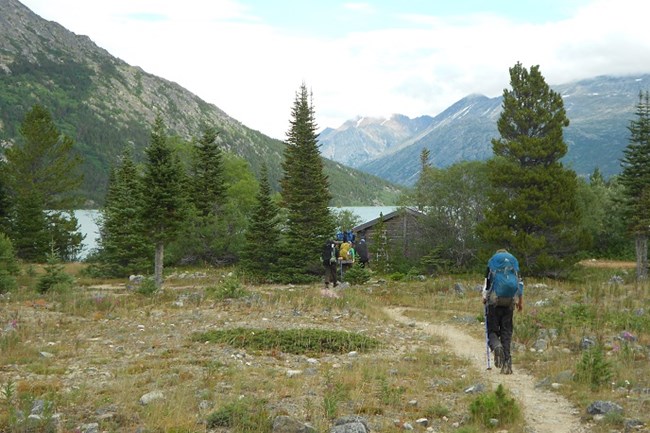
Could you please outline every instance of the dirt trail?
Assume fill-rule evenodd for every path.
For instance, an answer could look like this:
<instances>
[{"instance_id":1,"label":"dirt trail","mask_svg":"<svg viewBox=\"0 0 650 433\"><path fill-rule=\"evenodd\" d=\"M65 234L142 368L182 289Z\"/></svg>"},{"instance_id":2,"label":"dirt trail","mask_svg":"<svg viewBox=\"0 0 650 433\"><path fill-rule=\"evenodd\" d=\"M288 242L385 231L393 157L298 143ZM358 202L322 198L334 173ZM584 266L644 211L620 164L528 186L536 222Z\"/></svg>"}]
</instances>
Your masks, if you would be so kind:
<instances>
[{"instance_id":1,"label":"dirt trail","mask_svg":"<svg viewBox=\"0 0 650 433\"><path fill-rule=\"evenodd\" d=\"M580 425L579 411L575 408L561 395L546 390L534 388L537 379L516 369L516 358L513 375L502 375L496 367L486 372L486 376L492 385L496 386L501 383L522 403L527 426L533 433L584 433L589 431L587 426ZM476 339L450 324L437 324L417 321L402 315L404 309L394 308L385 308L386 313L394 320L404 324L413 324L428 333L441 336L447 340L450 348L456 355L469 359L475 368L486 371L486 351L485 340Z\"/></svg>"}]
</instances>

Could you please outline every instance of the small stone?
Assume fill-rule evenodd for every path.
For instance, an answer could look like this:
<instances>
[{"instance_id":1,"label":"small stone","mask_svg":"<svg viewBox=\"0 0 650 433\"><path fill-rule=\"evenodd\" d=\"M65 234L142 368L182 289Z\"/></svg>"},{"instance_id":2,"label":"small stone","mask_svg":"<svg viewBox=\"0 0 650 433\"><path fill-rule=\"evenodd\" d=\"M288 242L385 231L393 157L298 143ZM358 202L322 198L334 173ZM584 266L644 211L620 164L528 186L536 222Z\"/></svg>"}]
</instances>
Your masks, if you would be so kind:
<instances>
[{"instance_id":1,"label":"small stone","mask_svg":"<svg viewBox=\"0 0 650 433\"><path fill-rule=\"evenodd\" d=\"M143 405L147 405L157 400L163 399L164 398L164 394L160 391L153 391L151 392L143 395L140 399L140 403Z\"/></svg>"},{"instance_id":2,"label":"small stone","mask_svg":"<svg viewBox=\"0 0 650 433\"><path fill-rule=\"evenodd\" d=\"M301 370L287 370L286 375L288 376L286 377L292 378L300 375L304 372Z\"/></svg>"}]
</instances>

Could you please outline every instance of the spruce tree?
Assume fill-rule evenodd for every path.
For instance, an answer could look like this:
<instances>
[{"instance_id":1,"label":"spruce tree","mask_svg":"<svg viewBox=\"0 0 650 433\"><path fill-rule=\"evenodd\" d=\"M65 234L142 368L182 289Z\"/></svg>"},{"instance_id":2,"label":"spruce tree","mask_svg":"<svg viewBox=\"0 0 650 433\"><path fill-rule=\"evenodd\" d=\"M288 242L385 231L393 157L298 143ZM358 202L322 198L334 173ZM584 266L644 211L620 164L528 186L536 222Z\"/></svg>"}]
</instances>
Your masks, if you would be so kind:
<instances>
[{"instance_id":1,"label":"spruce tree","mask_svg":"<svg viewBox=\"0 0 650 433\"><path fill-rule=\"evenodd\" d=\"M100 264L100 272L108 276L119 277L124 277L132 274L145 272L151 262L153 255L153 249L146 237L145 222L142 217L143 195L143 189L141 185L141 176L134 161L131 148L126 148L117 165L111 169L106 197L99 224L100 238L98 244L97 260Z\"/></svg>"},{"instance_id":2,"label":"spruce tree","mask_svg":"<svg viewBox=\"0 0 650 433\"><path fill-rule=\"evenodd\" d=\"M224 181L223 153L216 141L217 133L213 128L208 128L203 134L194 148L191 171L192 194L190 199L201 216L217 215L220 207L225 202L226 188Z\"/></svg>"},{"instance_id":3,"label":"spruce tree","mask_svg":"<svg viewBox=\"0 0 650 433\"><path fill-rule=\"evenodd\" d=\"M281 260L282 271L289 281L297 282L310 280L309 273L321 273L320 254L323 243L334 233L334 225L332 216L328 206L331 199L328 179L324 172L324 168L318 147L314 109L311 94L303 83L295 98L286 144L282 166L283 176L280 182L283 205L287 210L287 220L286 243Z\"/></svg>"},{"instance_id":4,"label":"spruce tree","mask_svg":"<svg viewBox=\"0 0 650 433\"><path fill-rule=\"evenodd\" d=\"M14 289L17 287L16 276L19 275L20 271L18 264L15 258L13 246L10 240L5 233L0 232L0 294L1 294Z\"/></svg>"},{"instance_id":5,"label":"spruce tree","mask_svg":"<svg viewBox=\"0 0 650 433\"><path fill-rule=\"evenodd\" d=\"M271 190L268 178L268 172L266 164L262 164L259 190L256 196L256 204L250 217L250 221L246 236L246 242L243 250L240 265L243 270L258 279L271 281L275 279L274 274L277 270L278 259L281 253L280 242L281 234L279 226L279 210L271 196Z\"/></svg>"},{"instance_id":6,"label":"spruce tree","mask_svg":"<svg viewBox=\"0 0 650 433\"><path fill-rule=\"evenodd\" d=\"M624 156L621 162L623 170L620 176L620 182L624 188L626 218L630 232L634 235L637 263L637 280L648 280L648 236L650 232L650 97L647 90L644 95L641 91L635 112L636 119L632 120L628 128L630 132L629 144L624 151Z\"/></svg>"},{"instance_id":7,"label":"spruce tree","mask_svg":"<svg viewBox=\"0 0 650 433\"><path fill-rule=\"evenodd\" d=\"M494 189L489 193L491 205L486 211L484 223L480 227L480 233L490 248L507 248L517 255L522 266L528 272L539 275L556 276L576 260L576 253L582 241L582 232L579 227L580 213L576 199L577 179L574 171L564 168L560 160L567 153L567 146L563 138L563 128L569 126L561 95L550 89L537 66L532 66L529 71L518 62L510 71L511 90L505 89L503 95L503 110L497 123L500 138L491 140L495 157L488 162L488 175Z\"/></svg>"},{"instance_id":8,"label":"spruce tree","mask_svg":"<svg viewBox=\"0 0 650 433\"><path fill-rule=\"evenodd\" d=\"M78 231L78 224L73 212L74 207L78 204L78 197L73 193L81 185L82 177L79 169L81 160L74 150L74 141L69 137L61 134L55 125L49 112L43 106L35 105L25 116L20 126L21 142L5 149L6 165L4 180L13 206L16 210L12 218L11 236L18 256L26 260L44 260L48 252L48 246L53 242L57 252L64 258L72 259L80 249L82 237L74 234ZM34 218L33 222L25 222L24 218ZM49 237L49 241L43 242L42 237ZM44 216L36 215L40 211ZM47 221L43 227L43 219Z\"/></svg>"},{"instance_id":9,"label":"spruce tree","mask_svg":"<svg viewBox=\"0 0 650 433\"><path fill-rule=\"evenodd\" d=\"M157 115L152 129L149 146L145 150L147 157L143 182L143 216L148 233L155 246L154 280L157 288L162 287L163 275L164 245L174 239L186 213L185 180L184 175L180 161L169 142L164 123L161 117Z\"/></svg>"}]
</instances>

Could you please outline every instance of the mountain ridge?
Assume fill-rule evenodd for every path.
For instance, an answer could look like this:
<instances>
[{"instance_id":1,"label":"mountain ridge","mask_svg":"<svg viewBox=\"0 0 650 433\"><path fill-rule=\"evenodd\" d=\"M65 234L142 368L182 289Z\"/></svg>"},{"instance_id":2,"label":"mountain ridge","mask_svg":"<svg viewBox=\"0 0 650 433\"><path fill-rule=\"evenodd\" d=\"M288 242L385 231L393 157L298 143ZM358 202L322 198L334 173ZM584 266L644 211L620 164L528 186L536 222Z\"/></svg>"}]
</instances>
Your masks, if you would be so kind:
<instances>
[{"instance_id":1,"label":"mountain ridge","mask_svg":"<svg viewBox=\"0 0 650 433\"><path fill-rule=\"evenodd\" d=\"M597 167L606 177L620 173L620 159L629 139L628 124L633 118L639 91L648 90L644 85L650 85L650 74L630 74L617 76L603 75L549 87L562 95L570 124L563 132L568 146L568 153L563 159L564 164L573 169L581 176L586 177ZM484 160L492 156L491 139L498 137L496 123L501 111L502 96L492 98L475 93L462 98L434 117L429 117L430 122L422 132L404 138L399 142L385 143L386 151L358 154L353 167L403 185L413 185L418 177L421 166L420 157L423 148L429 149L431 165L442 168L463 160ZM321 137L321 150L335 156L340 154L345 142L335 132ZM361 143L367 147L373 143ZM382 118L377 118L378 123L382 123Z\"/></svg>"},{"instance_id":2,"label":"mountain ridge","mask_svg":"<svg viewBox=\"0 0 650 433\"><path fill-rule=\"evenodd\" d=\"M84 183L81 193L94 203L101 202L106 189L109 169L123 149L129 143L134 147L136 160L144 159L144 149L148 144L151 127L157 114L161 115L171 135L187 142L201 135L204 127L213 126L219 131L218 141L224 150L246 159L255 173L259 175L263 163L267 165L272 188L278 191L285 143L247 127L213 104L207 102L176 83L146 72L142 68L130 65L95 44L88 36L76 35L55 22L44 20L17 0L0 0L0 141L10 144L20 141L19 126L26 112L37 102L50 111L57 127L75 141L75 147L83 158ZM377 177L342 165L334 161L324 160L325 171L329 178L334 205L392 204L402 188Z\"/></svg>"}]
</instances>

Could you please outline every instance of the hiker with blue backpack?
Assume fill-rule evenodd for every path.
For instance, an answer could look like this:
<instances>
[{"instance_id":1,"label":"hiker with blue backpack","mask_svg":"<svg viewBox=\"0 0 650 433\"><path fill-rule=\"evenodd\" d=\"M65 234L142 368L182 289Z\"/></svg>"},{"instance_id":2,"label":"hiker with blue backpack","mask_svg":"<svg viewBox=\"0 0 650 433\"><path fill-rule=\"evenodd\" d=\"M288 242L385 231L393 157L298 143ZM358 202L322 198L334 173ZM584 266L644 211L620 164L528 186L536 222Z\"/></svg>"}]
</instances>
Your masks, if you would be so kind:
<instances>
[{"instance_id":1,"label":"hiker with blue backpack","mask_svg":"<svg viewBox=\"0 0 650 433\"><path fill-rule=\"evenodd\" d=\"M488 349L493 353L495 366L501 369L501 374L512 374L511 343L513 331L513 314L515 306L519 312L523 310L523 282L519 274L519 265L517 259L505 249L499 249L489 260L483 290L483 302L485 306L486 332L486 340ZM489 351L487 355L489 370Z\"/></svg>"}]
</instances>

